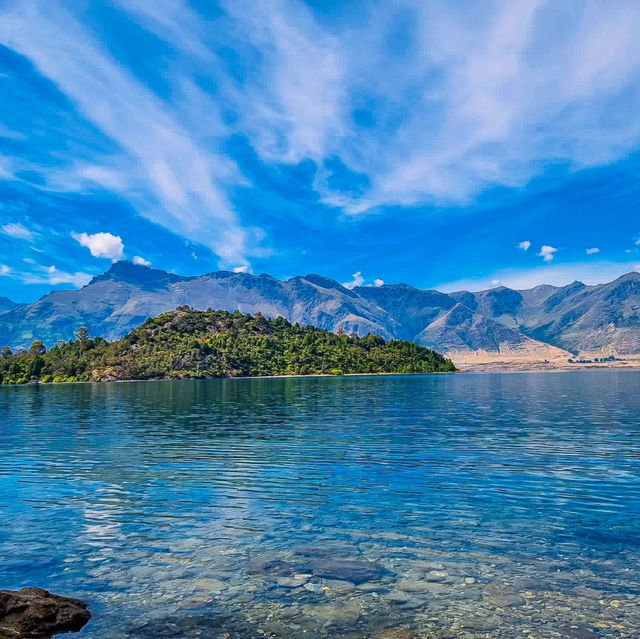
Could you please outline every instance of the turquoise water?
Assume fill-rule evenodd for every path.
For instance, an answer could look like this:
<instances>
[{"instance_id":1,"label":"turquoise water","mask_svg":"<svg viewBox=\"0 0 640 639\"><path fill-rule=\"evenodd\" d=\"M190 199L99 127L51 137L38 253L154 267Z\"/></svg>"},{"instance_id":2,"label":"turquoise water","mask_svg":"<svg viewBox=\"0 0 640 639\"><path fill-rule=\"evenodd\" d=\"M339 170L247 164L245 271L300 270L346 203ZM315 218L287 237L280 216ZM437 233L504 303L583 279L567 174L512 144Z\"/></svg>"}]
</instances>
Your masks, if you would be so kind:
<instances>
[{"instance_id":1,"label":"turquoise water","mask_svg":"<svg viewBox=\"0 0 640 639\"><path fill-rule=\"evenodd\" d=\"M421 637L574 637L640 637L640 372L607 370L560 373L226 380L17 387L0 389L0 588L34 585L89 600L95 619L77 636L94 638L217 637L345 638L408 639L412 632Z\"/></svg>"}]
</instances>

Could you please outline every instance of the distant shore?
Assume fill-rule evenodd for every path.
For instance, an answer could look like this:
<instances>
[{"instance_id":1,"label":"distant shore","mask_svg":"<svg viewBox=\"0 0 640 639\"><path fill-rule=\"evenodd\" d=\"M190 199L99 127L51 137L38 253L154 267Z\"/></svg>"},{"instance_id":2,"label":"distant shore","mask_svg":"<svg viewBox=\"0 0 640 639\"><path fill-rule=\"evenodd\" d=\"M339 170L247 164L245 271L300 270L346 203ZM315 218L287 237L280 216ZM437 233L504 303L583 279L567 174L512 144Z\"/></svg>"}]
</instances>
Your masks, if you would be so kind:
<instances>
[{"instance_id":1,"label":"distant shore","mask_svg":"<svg viewBox=\"0 0 640 639\"><path fill-rule=\"evenodd\" d=\"M640 359L624 359L607 362L581 362L569 363L565 360L540 360L524 359L512 359L470 362L454 362L456 368L462 372L534 372L609 369L625 369L629 370L640 369Z\"/></svg>"}]
</instances>

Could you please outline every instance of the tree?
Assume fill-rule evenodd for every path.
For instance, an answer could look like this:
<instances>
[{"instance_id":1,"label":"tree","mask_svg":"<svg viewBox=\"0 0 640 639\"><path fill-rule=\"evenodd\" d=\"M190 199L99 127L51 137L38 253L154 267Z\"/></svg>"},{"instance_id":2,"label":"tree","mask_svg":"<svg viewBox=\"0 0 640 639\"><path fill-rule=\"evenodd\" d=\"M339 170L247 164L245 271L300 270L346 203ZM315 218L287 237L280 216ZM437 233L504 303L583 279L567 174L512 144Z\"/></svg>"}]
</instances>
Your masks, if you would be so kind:
<instances>
[{"instance_id":1,"label":"tree","mask_svg":"<svg viewBox=\"0 0 640 639\"><path fill-rule=\"evenodd\" d=\"M10 357L14 354L9 346L3 346L1 350L1 354L2 358L6 358Z\"/></svg>"},{"instance_id":2,"label":"tree","mask_svg":"<svg viewBox=\"0 0 640 639\"><path fill-rule=\"evenodd\" d=\"M413 343L396 340L386 341L380 336L369 335L363 338L350 337L307 326L293 325L283 318L267 319L261 315L251 316L236 312L183 310L166 313L148 321L121 340L109 343L101 337L90 339L87 327L78 328L76 340L47 350L39 340L33 342L29 351L12 356L9 347L0 350L0 382L4 384L34 381L90 381L102 379L145 379L331 373L335 374L392 372L401 373L418 373L456 370L451 362L435 352Z\"/></svg>"},{"instance_id":3,"label":"tree","mask_svg":"<svg viewBox=\"0 0 640 639\"><path fill-rule=\"evenodd\" d=\"M29 353L33 355L44 355L46 352L46 348L44 344L41 340L36 340L32 342L32 343L29 349Z\"/></svg>"}]
</instances>

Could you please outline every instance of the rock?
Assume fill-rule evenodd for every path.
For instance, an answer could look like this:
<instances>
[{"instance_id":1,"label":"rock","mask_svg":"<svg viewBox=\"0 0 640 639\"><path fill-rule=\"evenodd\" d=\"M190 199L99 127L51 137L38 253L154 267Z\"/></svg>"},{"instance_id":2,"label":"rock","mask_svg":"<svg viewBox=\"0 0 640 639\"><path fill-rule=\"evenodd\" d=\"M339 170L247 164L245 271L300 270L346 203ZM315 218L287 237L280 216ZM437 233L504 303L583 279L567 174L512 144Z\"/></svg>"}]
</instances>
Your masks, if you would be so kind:
<instances>
[{"instance_id":1,"label":"rock","mask_svg":"<svg viewBox=\"0 0 640 639\"><path fill-rule=\"evenodd\" d=\"M306 606L305 612L322 622L328 622L333 625L344 626L354 626L360 618L361 612L357 604L353 602L341 603L337 604L323 604Z\"/></svg>"},{"instance_id":2,"label":"rock","mask_svg":"<svg viewBox=\"0 0 640 639\"><path fill-rule=\"evenodd\" d=\"M314 576L324 578L351 582L357 584L378 579L386 574L386 570L381 565L376 562L361 560L327 560L329 561L315 562L313 568Z\"/></svg>"},{"instance_id":3,"label":"rock","mask_svg":"<svg viewBox=\"0 0 640 639\"><path fill-rule=\"evenodd\" d=\"M407 592L396 589L383 596L386 600L394 604L401 604L410 600L410 596Z\"/></svg>"},{"instance_id":4,"label":"rock","mask_svg":"<svg viewBox=\"0 0 640 639\"><path fill-rule=\"evenodd\" d=\"M353 583L346 581L328 579L324 581L324 585L331 591L341 593L347 592L353 590L355 586Z\"/></svg>"},{"instance_id":5,"label":"rock","mask_svg":"<svg viewBox=\"0 0 640 639\"><path fill-rule=\"evenodd\" d=\"M484 601L494 606L503 608L508 607L517 607L525 604L525 599L520 596L516 593L510 592L495 592L497 593L485 594L484 597Z\"/></svg>"},{"instance_id":6,"label":"rock","mask_svg":"<svg viewBox=\"0 0 640 639\"><path fill-rule=\"evenodd\" d=\"M194 591L204 592L218 594L224 589L225 585L223 582L217 579L209 578L199 578L201 579L194 580L189 583L190 588Z\"/></svg>"},{"instance_id":7,"label":"rock","mask_svg":"<svg viewBox=\"0 0 640 639\"><path fill-rule=\"evenodd\" d=\"M406 580L399 581L396 585L397 589L403 592L411 593L414 592L422 592L427 591L432 587L432 583L425 581L405 579Z\"/></svg>"},{"instance_id":8,"label":"rock","mask_svg":"<svg viewBox=\"0 0 640 639\"><path fill-rule=\"evenodd\" d=\"M300 579L293 577L279 577L276 581L277 585L288 588L295 588L303 585L306 583L306 579Z\"/></svg>"},{"instance_id":9,"label":"rock","mask_svg":"<svg viewBox=\"0 0 640 639\"><path fill-rule=\"evenodd\" d=\"M483 600L493 606L502 608L523 606L526 603L524 598L517 592L505 584L494 583L489 584L484 590L483 595Z\"/></svg>"},{"instance_id":10,"label":"rock","mask_svg":"<svg viewBox=\"0 0 640 639\"><path fill-rule=\"evenodd\" d=\"M265 553L255 557L248 563L245 570L248 575L255 575L268 576L273 578L282 577L289 577L300 571L298 565L282 558L274 553Z\"/></svg>"},{"instance_id":11,"label":"rock","mask_svg":"<svg viewBox=\"0 0 640 639\"><path fill-rule=\"evenodd\" d=\"M10 638L31 639L47 639L58 633L71 632L76 632L82 629L91 617L87 604L81 600L59 596L39 588L24 588L19 591L0 590L0 633Z\"/></svg>"},{"instance_id":12,"label":"rock","mask_svg":"<svg viewBox=\"0 0 640 639\"><path fill-rule=\"evenodd\" d=\"M446 572L437 570L431 570L424 575L424 580L428 582L444 582L449 580L449 576Z\"/></svg>"},{"instance_id":13,"label":"rock","mask_svg":"<svg viewBox=\"0 0 640 639\"><path fill-rule=\"evenodd\" d=\"M408 593L428 593L432 595L437 595L451 591L451 586L447 583L406 579L396 583L396 588L401 591Z\"/></svg>"},{"instance_id":14,"label":"rock","mask_svg":"<svg viewBox=\"0 0 640 639\"><path fill-rule=\"evenodd\" d=\"M569 626L561 629L562 636L568 639L598 639L602 636L589 628L573 626Z\"/></svg>"},{"instance_id":15,"label":"rock","mask_svg":"<svg viewBox=\"0 0 640 639\"><path fill-rule=\"evenodd\" d=\"M323 592L324 588L323 584L319 583L310 582L306 583L305 583L303 587L307 590L311 592L317 592L315 593Z\"/></svg>"},{"instance_id":16,"label":"rock","mask_svg":"<svg viewBox=\"0 0 640 639\"><path fill-rule=\"evenodd\" d=\"M479 632L493 631L498 627L499 621L495 618L487 616L488 617L478 617L467 619L460 627L465 630Z\"/></svg>"},{"instance_id":17,"label":"rock","mask_svg":"<svg viewBox=\"0 0 640 639\"><path fill-rule=\"evenodd\" d=\"M402 627L398 628L385 629L374 633L373 635L374 639L417 639L417 635L407 628Z\"/></svg>"},{"instance_id":18,"label":"rock","mask_svg":"<svg viewBox=\"0 0 640 639\"><path fill-rule=\"evenodd\" d=\"M389 585L387 584L376 582L365 582L358 585L358 590L366 592L374 592L381 593L389 591Z\"/></svg>"}]
</instances>

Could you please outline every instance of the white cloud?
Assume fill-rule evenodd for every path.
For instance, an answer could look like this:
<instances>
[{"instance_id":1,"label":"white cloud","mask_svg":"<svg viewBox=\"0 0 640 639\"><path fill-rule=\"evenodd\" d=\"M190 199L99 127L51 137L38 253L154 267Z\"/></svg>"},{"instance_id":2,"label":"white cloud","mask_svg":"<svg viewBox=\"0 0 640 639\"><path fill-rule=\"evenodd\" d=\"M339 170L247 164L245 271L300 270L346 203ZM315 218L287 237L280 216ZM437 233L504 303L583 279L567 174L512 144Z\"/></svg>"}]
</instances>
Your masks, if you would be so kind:
<instances>
[{"instance_id":1,"label":"white cloud","mask_svg":"<svg viewBox=\"0 0 640 639\"><path fill-rule=\"evenodd\" d=\"M73 273L68 273L60 271L53 265L48 268L48 281L52 284L70 283L78 287L84 286L90 280L92 276L88 274L79 272Z\"/></svg>"},{"instance_id":2,"label":"white cloud","mask_svg":"<svg viewBox=\"0 0 640 639\"><path fill-rule=\"evenodd\" d=\"M9 223L0 227L0 231L4 234L17 239L21 239L29 241L33 241L33 232L28 229L23 225L19 223Z\"/></svg>"},{"instance_id":3,"label":"white cloud","mask_svg":"<svg viewBox=\"0 0 640 639\"><path fill-rule=\"evenodd\" d=\"M133 263L137 265L147 266L147 267L151 266L151 261L147 260L140 256L137 255L133 257Z\"/></svg>"},{"instance_id":4,"label":"white cloud","mask_svg":"<svg viewBox=\"0 0 640 639\"><path fill-rule=\"evenodd\" d=\"M8 265L0 264L0 276L4 276L9 275L9 274L11 271L10 267L6 266Z\"/></svg>"},{"instance_id":5,"label":"white cloud","mask_svg":"<svg viewBox=\"0 0 640 639\"><path fill-rule=\"evenodd\" d=\"M239 167L223 153L225 141L233 134L245 136L262 161L296 163L309 157L319 168L315 186L324 201L356 215L384 205L470 201L493 185L516 187L541 174L551 160L573 170L608 163L625 156L640 143L640 118L623 117L640 98L640 12L637 1L558 3L551 0L482 3L406 0L362 4L359 19L319 19L304 2L293 0L246 3L226 0L215 19L202 19L185 0L160 3L154 0L118 1L119 9L151 32L173 53L167 58L149 60L160 96L124 67L103 45L110 33L96 34L62 3L21 0L0 11L0 41L29 59L115 147L109 156L72 157L55 170L42 166L49 188L80 190L98 186L126 197L142 215L196 242L210 246L228 267L245 261L256 249L255 238L243 227L226 193L246 181ZM342 194L332 189L322 160L336 156L352 171L368 175L369 183L360 195ZM233 51L241 61L250 60L249 71L240 81L237 66L219 58L219 50ZM368 125L356 124L355 111L363 113ZM216 86L212 96L202 85ZM407 33L393 31L404 23ZM403 46L390 46L396 36Z\"/></svg>"},{"instance_id":6,"label":"white cloud","mask_svg":"<svg viewBox=\"0 0 640 639\"><path fill-rule=\"evenodd\" d=\"M384 285L384 280L379 278L376 278L374 281L374 286L376 287L380 287Z\"/></svg>"},{"instance_id":7,"label":"white cloud","mask_svg":"<svg viewBox=\"0 0 640 639\"><path fill-rule=\"evenodd\" d=\"M158 96L112 56L102 43L105 34L95 34L61 3L40 4L34 0L6 5L0 12L0 42L24 56L69 99L80 113L119 149L108 156L96 154L92 157L63 157L66 149L59 151L66 163L52 169L46 164L38 168L47 177L47 187L56 190L83 191L97 186L114 191L128 200L143 216L193 241L208 245L226 262L236 262L245 257L247 237L226 196L226 187L245 183L236 165L218 150L231 133L220 116L221 96L207 94L198 83L204 76L190 77L182 70L172 75L174 101ZM186 33L182 36L193 41L195 34ZM174 8L187 7L178 1ZM214 54L205 48L207 55L214 59Z\"/></svg>"},{"instance_id":8,"label":"white cloud","mask_svg":"<svg viewBox=\"0 0 640 639\"><path fill-rule=\"evenodd\" d=\"M236 273L245 273L249 271L249 266L247 265L240 265L242 266L237 266L233 268L233 272Z\"/></svg>"},{"instance_id":9,"label":"white cloud","mask_svg":"<svg viewBox=\"0 0 640 639\"><path fill-rule=\"evenodd\" d=\"M123 258L124 246L121 237L107 232L100 232L93 234L71 232L71 236L81 245L89 249L91 253L94 257L111 259L115 261Z\"/></svg>"},{"instance_id":10,"label":"white cloud","mask_svg":"<svg viewBox=\"0 0 640 639\"><path fill-rule=\"evenodd\" d=\"M352 281L343 283L342 284L345 288L350 289L363 285L365 280L360 270L352 274L353 279Z\"/></svg>"},{"instance_id":11,"label":"white cloud","mask_svg":"<svg viewBox=\"0 0 640 639\"><path fill-rule=\"evenodd\" d=\"M585 252L588 255L596 254L600 252L600 249L596 247L592 247L594 248L587 248Z\"/></svg>"},{"instance_id":12,"label":"white cloud","mask_svg":"<svg viewBox=\"0 0 640 639\"><path fill-rule=\"evenodd\" d=\"M528 250L531 246L531 242L527 240L523 241L518 244L518 247L524 251L528 251Z\"/></svg>"},{"instance_id":13,"label":"white cloud","mask_svg":"<svg viewBox=\"0 0 640 639\"><path fill-rule=\"evenodd\" d=\"M315 21L301 3L286 0L259 6L227 2L226 7L243 36L261 52L264 68L233 97L243 104L239 125L249 134L262 158L293 162L307 156L316 160L337 155L351 170L369 175L371 185L359 197L332 192L321 168L316 183L325 201L355 215L381 205L470 200L490 185L520 186L542 171L549 161L560 159L573 169L602 164L622 156L640 142L640 120L617 118L611 104L626 105L640 98L640 44L635 35L640 28L640 13L634 0L622 0L613 8L596 3L582 3L573 12L549 0L532 0L460 7L454 3L407 0L365 6L361 22ZM389 55L389 29L405 21L411 24L401 53ZM375 104L368 127L354 125L353 104Z\"/></svg>"},{"instance_id":14,"label":"white cloud","mask_svg":"<svg viewBox=\"0 0 640 639\"><path fill-rule=\"evenodd\" d=\"M540 250L540 251L537 255L543 258L544 262L549 262L554 259L554 255L558 249L552 246L548 245L543 245Z\"/></svg>"},{"instance_id":15,"label":"white cloud","mask_svg":"<svg viewBox=\"0 0 640 639\"><path fill-rule=\"evenodd\" d=\"M42 274L33 273L27 274L21 280L27 284L50 284L54 285L63 284L72 284L73 286L80 287L88 283L93 276L87 273L80 272L70 273L58 270L54 265L41 267Z\"/></svg>"}]
</instances>

